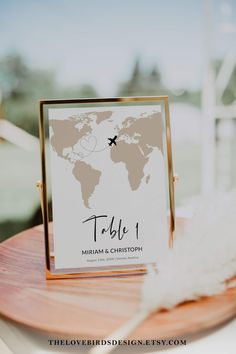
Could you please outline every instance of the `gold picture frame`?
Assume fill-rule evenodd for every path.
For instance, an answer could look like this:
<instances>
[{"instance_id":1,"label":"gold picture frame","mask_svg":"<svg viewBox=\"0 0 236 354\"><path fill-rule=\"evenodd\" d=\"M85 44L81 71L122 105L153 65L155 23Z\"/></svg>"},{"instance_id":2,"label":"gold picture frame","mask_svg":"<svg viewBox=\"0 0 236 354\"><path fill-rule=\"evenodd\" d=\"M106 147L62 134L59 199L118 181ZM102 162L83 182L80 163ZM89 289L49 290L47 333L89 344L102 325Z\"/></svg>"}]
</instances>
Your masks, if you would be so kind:
<instances>
[{"instance_id":1,"label":"gold picture frame","mask_svg":"<svg viewBox=\"0 0 236 354\"><path fill-rule=\"evenodd\" d=\"M49 230L48 188L47 183L46 158L46 152L45 115L45 109L52 106L69 105L77 105L84 104L92 106L98 104L141 104L139 103L148 104L159 103L163 105L165 116L165 138L167 161L168 191L169 207L170 211L169 224L169 247L173 247L175 226L175 190L174 185L176 178L173 173L172 149L171 142L170 116L169 109L168 96L142 96L138 97L127 97L105 98L65 99L39 100L39 129L40 143L41 165L41 180L36 184L40 191L41 205L44 229L46 274L46 279L60 279L65 278L88 277L123 275L146 273L146 265L136 267L122 267L111 270L98 270L90 272L70 272L67 270L64 272L59 272L55 270L54 259L54 254L52 245L53 241L53 236Z\"/></svg>"}]
</instances>

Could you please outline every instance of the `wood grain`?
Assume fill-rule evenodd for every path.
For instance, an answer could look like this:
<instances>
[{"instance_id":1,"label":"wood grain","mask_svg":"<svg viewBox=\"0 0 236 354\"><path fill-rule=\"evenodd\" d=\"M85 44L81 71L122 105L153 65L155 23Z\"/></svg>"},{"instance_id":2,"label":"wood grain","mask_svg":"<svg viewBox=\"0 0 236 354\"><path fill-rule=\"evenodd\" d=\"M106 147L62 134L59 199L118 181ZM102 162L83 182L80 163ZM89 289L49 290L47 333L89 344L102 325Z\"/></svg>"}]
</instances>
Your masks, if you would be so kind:
<instances>
[{"instance_id":1,"label":"wood grain","mask_svg":"<svg viewBox=\"0 0 236 354\"><path fill-rule=\"evenodd\" d=\"M0 244L0 312L4 317L38 330L52 334L74 336L81 338L105 338L132 316L138 307L140 288L143 281L143 276L132 276L108 278L85 279L45 280L43 234L42 227L37 227L26 231ZM162 311L153 315L135 330L131 337L136 339L167 338L177 337L198 332L220 324L236 315L236 288L232 288L223 294L195 302L185 303L170 311Z\"/></svg>"}]
</instances>

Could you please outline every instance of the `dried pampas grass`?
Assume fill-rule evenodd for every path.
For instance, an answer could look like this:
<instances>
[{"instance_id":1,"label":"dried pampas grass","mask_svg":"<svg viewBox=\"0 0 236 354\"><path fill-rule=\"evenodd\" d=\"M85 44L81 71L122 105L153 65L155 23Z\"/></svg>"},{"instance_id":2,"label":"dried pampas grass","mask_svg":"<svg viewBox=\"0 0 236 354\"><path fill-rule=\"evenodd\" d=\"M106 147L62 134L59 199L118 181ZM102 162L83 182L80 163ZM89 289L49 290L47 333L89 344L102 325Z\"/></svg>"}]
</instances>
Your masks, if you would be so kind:
<instances>
[{"instance_id":1,"label":"dried pampas grass","mask_svg":"<svg viewBox=\"0 0 236 354\"><path fill-rule=\"evenodd\" d=\"M109 337L115 339L120 339L124 338L135 329L138 324L140 323L153 312L162 309L170 309L185 301L192 300L196 300L201 297L216 295L224 291L227 287L236 285L225 281L236 275L236 190L227 194L215 196L206 200L201 200L192 218L187 221L184 231L176 235L176 239L174 243L174 248L169 250L159 261L157 265L157 273L151 266L145 280L142 289L140 308L139 312L128 322ZM91 353L107 353L111 351L112 347L107 347L103 348L94 348Z\"/></svg>"},{"instance_id":2,"label":"dried pampas grass","mask_svg":"<svg viewBox=\"0 0 236 354\"><path fill-rule=\"evenodd\" d=\"M150 271L145 280L142 291L142 306L148 309L155 308L160 308L169 309L186 300L194 300L204 296L211 296L219 293L225 290L227 286L225 281L236 275L236 191L229 194L219 196L203 201L197 208L193 217L186 223L186 227L182 234L178 234L174 245L174 249L167 252L166 257L163 257L158 264L158 273Z\"/></svg>"}]
</instances>

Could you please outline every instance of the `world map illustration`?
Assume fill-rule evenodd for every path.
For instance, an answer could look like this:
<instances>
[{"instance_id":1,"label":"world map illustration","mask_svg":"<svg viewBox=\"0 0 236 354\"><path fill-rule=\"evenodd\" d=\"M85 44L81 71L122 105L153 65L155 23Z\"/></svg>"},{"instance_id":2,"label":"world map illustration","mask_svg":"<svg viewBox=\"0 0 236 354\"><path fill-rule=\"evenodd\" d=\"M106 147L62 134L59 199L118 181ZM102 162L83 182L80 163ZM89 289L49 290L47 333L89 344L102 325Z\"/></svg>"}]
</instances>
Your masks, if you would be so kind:
<instances>
[{"instance_id":1,"label":"world map illustration","mask_svg":"<svg viewBox=\"0 0 236 354\"><path fill-rule=\"evenodd\" d=\"M119 125L115 121L113 111L108 109L103 111L92 111L71 116L64 120L58 119L50 119L50 143L52 148L56 153L58 157L68 161L72 166L72 173L74 177L80 184L83 203L86 208L91 208L90 201L99 186L103 171L96 168L86 159L95 152L101 154L106 151L112 163L116 164L120 163L124 165L127 173L127 177L131 191L136 192L142 183L148 183L151 177L150 174L145 174L144 169L149 160L154 149L158 149L163 152L161 112L143 113L138 117L126 116ZM102 148L97 128L105 126L107 124L113 127L113 133L117 136L116 143L109 146L108 141L112 136L108 136L104 139Z\"/></svg>"}]
</instances>

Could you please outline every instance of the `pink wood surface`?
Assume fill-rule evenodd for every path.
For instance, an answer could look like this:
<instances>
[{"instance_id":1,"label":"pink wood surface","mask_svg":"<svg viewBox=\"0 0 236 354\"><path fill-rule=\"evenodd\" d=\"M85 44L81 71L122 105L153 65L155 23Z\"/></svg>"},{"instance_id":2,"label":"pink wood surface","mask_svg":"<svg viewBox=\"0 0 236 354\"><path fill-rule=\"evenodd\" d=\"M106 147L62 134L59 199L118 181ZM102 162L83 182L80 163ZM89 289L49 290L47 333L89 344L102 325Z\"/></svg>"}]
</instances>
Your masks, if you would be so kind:
<instances>
[{"instance_id":1,"label":"pink wood surface","mask_svg":"<svg viewBox=\"0 0 236 354\"><path fill-rule=\"evenodd\" d=\"M0 312L2 316L35 329L52 334L58 334L72 336L78 336L82 338L103 338L109 335L133 315L138 307L141 285L143 281L143 275L106 278L82 279L45 280L43 231L41 226L23 232L4 242L0 246ZM195 333L215 326L228 320L236 315L236 288L232 288L223 294L195 302L185 303L170 311L162 311L154 314L140 325L130 337L142 339L171 338Z\"/></svg>"}]
</instances>

